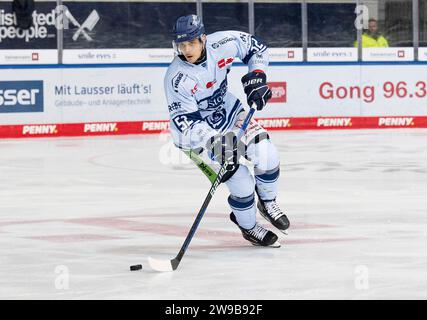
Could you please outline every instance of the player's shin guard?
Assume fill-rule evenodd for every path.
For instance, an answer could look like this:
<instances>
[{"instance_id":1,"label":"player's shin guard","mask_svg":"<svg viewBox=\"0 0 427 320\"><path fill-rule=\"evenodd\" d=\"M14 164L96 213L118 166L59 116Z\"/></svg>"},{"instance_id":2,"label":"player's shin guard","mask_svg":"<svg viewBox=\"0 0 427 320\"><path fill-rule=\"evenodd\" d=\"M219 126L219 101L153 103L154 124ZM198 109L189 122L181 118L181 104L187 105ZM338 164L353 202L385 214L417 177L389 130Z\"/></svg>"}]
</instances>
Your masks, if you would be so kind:
<instances>
[{"instance_id":1,"label":"player's shin guard","mask_svg":"<svg viewBox=\"0 0 427 320\"><path fill-rule=\"evenodd\" d=\"M244 198L240 198L230 195L228 199L228 202L233 212L236 217L237 222L240 227L247 229L251 229L255 224L256 220L256 215L255 198L254 193L249 196Z\"/></svg>"},{"instance_id":2,"label":"player's shin guard","mask_svg":"<svg viewBox=\"0 0 427 320\"><path fill-rule=\"evenodd\" d=\"M261 215L282 232L287 233L290 223L287 217L282 210L281 210L276 202L277 188L277 182L280 172L279 166L272 170L262 172L255 170L256 188L259 198L258 204L257 206L259 210Z\"/></svg>"},{"instance_id":3,"label":"player's shin guard","mask_svg":"<svg viewBox=\"0 0 427 320\"><path fill-rule=\"evenodd\" d=\"M277 195L277 183L280 173L280 165L270 170L261 170L257 168L254 169L257 192L261 200L265 201L274 200Z\"/></svg>"}]
</instances>

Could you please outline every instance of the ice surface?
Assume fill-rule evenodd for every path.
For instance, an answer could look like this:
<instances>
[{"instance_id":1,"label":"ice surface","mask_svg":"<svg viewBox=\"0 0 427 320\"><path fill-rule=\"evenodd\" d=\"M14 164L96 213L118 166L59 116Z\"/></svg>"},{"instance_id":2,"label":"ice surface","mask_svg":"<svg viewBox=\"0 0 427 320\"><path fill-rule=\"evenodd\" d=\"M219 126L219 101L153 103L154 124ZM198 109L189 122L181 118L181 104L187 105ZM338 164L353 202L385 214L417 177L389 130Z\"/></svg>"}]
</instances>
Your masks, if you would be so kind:
<instances>
[{"instance_id":1,"label":"ice surface","mask_svg":"<svg viewBox=\"0 0 427 320\"><path fill-rule=\"evenodd\" d=\"M176 272L156 273L147 269L147 258L172 259L177 253L209 189L209 182L193 165L170 162L180 154L173 151L168 135L14 140L0 140L0 299L299 299L427 299L427 131L419 129L387 129L383 130L307 131L272 132L271 137L280 151L282 171L278 202L290 218L291 226L288 237L278 232L282 245L280 249L253 247L241 237L239 230L228 218L227 190L223 185L217 191L182 262ZM129 265L143 264L143 270L130 273ZM268 226L260 215L259 221Z\"/></svg>"}]
</instances>

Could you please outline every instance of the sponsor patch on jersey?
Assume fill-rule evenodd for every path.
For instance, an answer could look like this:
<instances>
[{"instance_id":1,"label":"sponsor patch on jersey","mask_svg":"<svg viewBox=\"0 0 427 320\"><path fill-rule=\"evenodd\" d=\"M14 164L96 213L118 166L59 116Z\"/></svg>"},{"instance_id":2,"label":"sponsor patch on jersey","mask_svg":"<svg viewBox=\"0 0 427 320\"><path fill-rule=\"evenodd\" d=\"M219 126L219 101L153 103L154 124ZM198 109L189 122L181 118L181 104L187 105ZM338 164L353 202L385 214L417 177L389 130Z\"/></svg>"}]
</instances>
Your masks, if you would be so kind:
<instances>
[{"instance_id":1,"label":"sponsor patch on jersey","mask_svg":"<svg viewBox=\"0 0 427 320\"><path fill-rule=\"evenodd\" d=\"M181 102L174 102L168 106L169 112L173 112L179 110L181 107Z\"/></svg>"},{"instance_id":2,"label":"sponsor patch on jersey","mask_svg":"<svg viewBox=\"0 0 427 320\"><path fill-rule=\"evenodd\" d=\"M235 39L230 37L227 37L222 39L217 42L212 43L212 45L211 45L213 49L216 49L225 44L231 41L235 41Z\"/></svg>"},{"instance_id":3,"label":"sponsor patch on jersey","mask_svg":"<svg viewBox=\"0 0 427 320\"><path fill-rule=\"evenodd\" d=\"M217 64L220 69L222 69L233 62L234 60L234 58L232 57L225 59L224 58L219 61L218 62Z\"/></svg>"},{"instance_id":4,"label":"sponsor patch on jersey","mask_svg":"<svg viewBox=\"0 0 427 320\"><path fill-rule=\"evenodd\" d=\"M182 72L178 72L172 79L171 81L172 83L173 90L176 92L178 92L178 88L179 84L181 81L184 75Z\"/></svg>"}]
</instances>

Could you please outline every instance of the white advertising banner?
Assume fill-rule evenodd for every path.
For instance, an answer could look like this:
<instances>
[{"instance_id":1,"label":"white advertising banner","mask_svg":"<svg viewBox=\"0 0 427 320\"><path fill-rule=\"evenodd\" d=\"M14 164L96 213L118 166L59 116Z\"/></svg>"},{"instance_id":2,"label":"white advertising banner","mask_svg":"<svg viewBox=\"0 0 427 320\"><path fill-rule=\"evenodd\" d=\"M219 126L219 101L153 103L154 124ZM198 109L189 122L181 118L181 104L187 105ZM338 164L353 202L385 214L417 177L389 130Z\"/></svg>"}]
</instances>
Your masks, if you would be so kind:
<instances>
[{"instance_id":1,"label":"white advertising banner","mask_svg":"<svg viewBox=\"0 0 427 320\"><path fill-rule=\"evenodd\" d=\"M363 48L362 53L362 60L365 61L414 61L414 49L406 47L391 47L389 48Z\"/></svg>"},{"instance_id":2,"label":"white advertising banner","mask_svg":"<svg viewBox=\"0 0 427 320\"><path fill-rule=\"evenodd\" d=\"M32 64L30 65L39 64L58 64L58 51L55 49L6 49L8 50L2 49L0 51L0 64L6 65L27 64Z\"/></svg>"},{"instance_id":3,"label":"white advertising banner","mask_svg":"<svg viewBox=\"0 0 427 320\"><path fill-rule=\"evenodd\" d=\"M358 60L358 49L350 47L348 48L336 48L321 47L317 48L307 48L307 60L314 62L334 62L338 61L351 62Z\"/></svg>"},{"instance_id":4,"label":"white advertising banner","mask_svg":"<svg viewBox=\"0 0 427 320\"><path fill-rule=\"evenodd\" d=\"M0 79L0 124L39 123L76 123L88 121L130 121L144 119L154 119L165 118L167 109L163 91L163 78L166 68L162 67L152 68L63 68L1 70ZM20 101L19 96L30 97L33 92L32 101Z\"/></svg>"},{"instance_id":5,"label":"white advertising banner","mask_svg":"<svg viewBox=\"0 0 427 320\"><path fill-rule=\"evenodd\" d=\"M418 49L418 60L423 61L427 61L427 48L425 47L421 47L419 48Z\"/></svg>"},{"instance_id":6,"label":"white advertising banner","mask_svg":"<svg viewBox=\"0 0 427 320\"><path fill-rule=\"evenodd\" d=\"M270 61L275 62L302 62L303 60L303 49L301 48L269 48L269 55Z\"/></svg>"},{"instance_id":7,"label":"white advertising banner","mask_svg":"<svg viewBox=\"0 0 427 320\"><path fill-rule=\"evenodd\" d=\"M63 64L80 64L103 63L168 63L173 59L174 55L173 49L155 49L149 48L151 49L65 49L63 52Z\"/></svg>"},{"instance_id":8,"label":"white advertising banner","mask_svg":"<svg viewBox=\"0 0 427 320\"><path fill-rule=\"evenodd\" d=\"M2 69L0 75L0 125L25 124L101 122L112 121L168 120L168 114L163 85L163 78L167 67L160 67L72 68L11 69ZM367 116L427 116L427 65L363 65L287 66L270 66L268 73L268 80L273 93L273 98L265 109L257 114L258 117L335 117L350 116L354 117ZM246 66L235 66L229 74L229 89L245 102L240 80L247 71Z\"/></svg>"}]
</instances>

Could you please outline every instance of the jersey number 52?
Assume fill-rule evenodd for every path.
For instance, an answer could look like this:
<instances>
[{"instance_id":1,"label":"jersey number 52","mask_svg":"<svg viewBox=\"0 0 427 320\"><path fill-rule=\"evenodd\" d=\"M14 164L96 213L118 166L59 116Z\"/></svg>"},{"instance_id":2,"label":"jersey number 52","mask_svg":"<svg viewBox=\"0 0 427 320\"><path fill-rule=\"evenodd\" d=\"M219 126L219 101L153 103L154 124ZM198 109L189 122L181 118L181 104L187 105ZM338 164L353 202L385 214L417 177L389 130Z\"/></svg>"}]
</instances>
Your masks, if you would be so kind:
<instances>
[{"instance_id":1,"label":"jersey number 52","mask_svg":"<svg viewBox=\"0 0 427 320\"><path fill-rule=\"evenodd\" d=\"M187 116L183 115L181 115L174 118L173 121L177 128L182 132L188 129L194 122L193 120L187 118Z\"/></svg>"}]
</instances>

